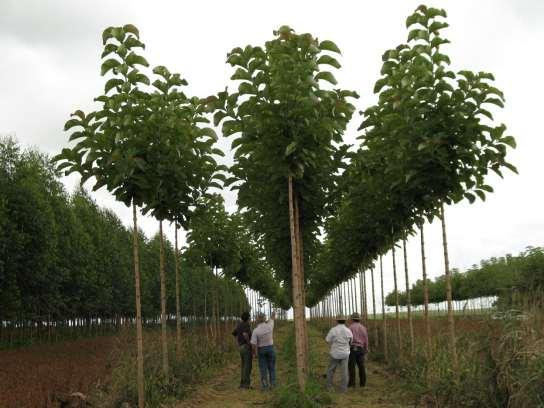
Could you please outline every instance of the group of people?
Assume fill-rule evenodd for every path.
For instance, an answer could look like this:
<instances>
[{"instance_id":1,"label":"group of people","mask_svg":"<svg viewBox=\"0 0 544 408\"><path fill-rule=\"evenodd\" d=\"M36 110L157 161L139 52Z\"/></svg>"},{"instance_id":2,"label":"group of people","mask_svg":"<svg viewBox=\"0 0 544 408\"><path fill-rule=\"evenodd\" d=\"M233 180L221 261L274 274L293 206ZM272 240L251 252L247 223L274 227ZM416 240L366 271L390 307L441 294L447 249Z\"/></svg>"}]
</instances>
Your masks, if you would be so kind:
<instances>
[{"instance_id":1,"label":"group of people","mask_svg":"<svg viewBox=\"0 0 544 408\"><path fill-rule=\"evenodd\" d=\"M341 381L340 386L341 391L345 392L347 388L355 386L356 372L355 368L358 367L359 377L359 385L363 388L366 384L365 357L369 350L367 328L361 324L359 313L352 313L347 326L345 317L337 317L337 325L330 329L325 339L330 346L330 359L326 375L327 385L332 390L334 373L339 368ZM256 320L257 326L252 331L249 323L250 315L247 311L241 315L241 320L232 333L238 343L241 360L241 375L240 388L249 389L253 358L258 358L259 369L262 389L267 390L276 386L276 376L275 363L276 359L273 341L273 336L275 313L272 313L270 319L266 321L266 316L262 313L257 314Z\"/></svg>"},{"instance_id":2,"label":"group of people","mask_svg":"<svg viewBox=\"0 0 544 408\"><path fill-rule=\"evenodd\" d=\"M355 367L357 366L359 374L359 385L363 388L366 384L365 355L369 352L368 333L366 327L360 323L360 317L358 313L353 313L350 318L350 322L346 326L346 317L341 317L337 318L337 325L330 329L325 339L330 346L330 360L326 375L328 388L333 388L333 376L338 367L340 371L340 389L344 392L350 387L355 387L356 372Z\"/></svg>"},{"instance_id":3,"label":"group of people","mask_svg":"<svg viewBox=\"0 0 544 408\"><path fill-rule=\"evenodd\" d=\"M249 322L250 316L248 311L241 314L241 321L232 333L236 337L239 347L241 359L241 377L240 388L250 389L250 380L253 358L258 357L262 389L267 390L275 386L276 381L275 364L276 359L273 341L273 335L275 316L275 312L271 313L271 317L267 322L265 314L261 313L257 314L256 320L257 324L256 328L252 332Z\"/></svg>"}]
</instances>

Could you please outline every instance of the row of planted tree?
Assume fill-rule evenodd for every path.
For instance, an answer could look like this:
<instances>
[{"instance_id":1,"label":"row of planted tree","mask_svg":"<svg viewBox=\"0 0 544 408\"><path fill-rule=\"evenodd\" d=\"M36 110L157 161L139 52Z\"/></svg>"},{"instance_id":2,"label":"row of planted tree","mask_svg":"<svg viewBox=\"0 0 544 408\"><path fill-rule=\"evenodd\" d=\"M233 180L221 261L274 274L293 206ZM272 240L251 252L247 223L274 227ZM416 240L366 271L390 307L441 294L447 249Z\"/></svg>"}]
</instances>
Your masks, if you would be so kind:
<instances>
[{"instance_id":1,"label":"row of planted tree","mask_svg":"<svg viewBox=\"0 0 544 408\"><path fill-rule=\"evenodd\" d=\"M277 304L285 304L286 293L292 292L296 338L298 381L303 390L308 371L305 305L314 306L336 287L369 267L383 254L438 215L442 220L445 263L446 296L449 305L451 350L455 364L455 340L444 206L465 199L472 201L493 190L484 180L491 170L500 175L503 168L516 169L505 160L507 146L515 147L514 138L505 134L505 125L495 125L489 106L503 106L503 93L492 85L493 77L490 73L449 70L450 59L442 50L448 41L439 34L447 27L445 11L421 6L407 19L408 41L384 53L381 77L376 83L377 103L364 111L360 146L351 149L342 139L356 107L351 102L359 96L353 91L334 88L338 81L327 68L340 68L336 43L296 32L283 25L264 46L236 47L228 54L227 61L235 70L231 87L207 98L189 98L182 90L187 81L160 66L152 70L157 79L152 82L143 69L149 63L134 50L144 47L134 25L105 29L102 74L108 77L104 95L95 98L101 107L92 113L75 112L65 129L78 128L70 138L79 142L58 156L59 169L82 174L82 181L94 180L94 189L104 186L126 205L132 205L136 232L137 208L156 217L161 224L164 219L190 231L189 237L205 249L198 253L211 267L222 268L243 283L255 288ZM228 269L234 259L215 244L211 234L197 239L199 232L191 226L195 213L211 209L209 189L229 186L238 192L239 213L232 217L240 219L247 249L234 262L238 267ZM215 162L224 153L215 146L216 133L208 124L207 114L213 114L213 126L220 126L224 137L233 137L234 163L228 168ZM135 278L137 322L141 319L137 234L133 253ZM165 318L164 273L160 272L163 325ZM255 278L273 290L262 290L250 284ZM426 259L422 234L422 260ZM140 406L144 405L141 381Z\"/></svg>"},{"instance_id":2,"label":"row of planted tree","mask_svg":"<svg viewBox=\"0 0 544 408\"><path fill-rule=\"evenodd\" d=\"M2 195L0 210L0 273L0 343L5 346L34 341L106 332L133 321L135 315L131 249L132 231L126 228L113 212L98 207L85 191L80 189L70 196L66 193L47 157L34 150L22 151L13 138L0 139L0 184ZM174 320L177 301L179 314L185 323L198 323L206 326L209 320L233 318L249 306L242 285L230 277L238 272L235 260L244 256L244 266L251 262L250 244L245 242L240 218L225 214L220 197L214 196L207 201L209 210L197 212L193 220L190 248L177 257L180 267L177 276L175 250L168 241L163 246L164 255L166 319ZM161 317L159 266L161 247L159 234L149 240L139 231L138 246L141 256L141 307L144 323L155 324ZM229 266L219 261L212 265L202 251L214 256L231 259ZM255 286L267 294L279 288L254 282ZM199 244L198 239L213 243L218 249Z\"/></svg>"}]
</instances>

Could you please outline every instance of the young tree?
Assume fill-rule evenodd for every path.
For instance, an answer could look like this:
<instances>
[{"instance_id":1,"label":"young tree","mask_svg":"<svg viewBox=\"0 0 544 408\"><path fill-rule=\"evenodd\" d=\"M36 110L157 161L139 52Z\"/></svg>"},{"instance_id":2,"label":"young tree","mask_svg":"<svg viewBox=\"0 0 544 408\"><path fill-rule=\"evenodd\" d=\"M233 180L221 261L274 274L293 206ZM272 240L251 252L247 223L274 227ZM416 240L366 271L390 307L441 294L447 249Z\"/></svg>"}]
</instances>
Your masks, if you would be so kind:
<instances>
[{"instance_id":1,"label":"young tree","mask_svg":"<svg viewBox=\"0 0 544 408\"><path fill-rule=\"evenodd\" d=\"M122 27L110 27L104 30L103 37L104 50L102 57L101 76L111 75L105 85L105 94L95 99L103 105L101 110L86 114L79 110L75 112L65 126L65 130L81 128L70 135L70 141L81 140L71 148L66 148L54 159L61 162L58 166L59 170L64 169L66 174L76 172L81 175L81 184L94 177L94 191L104 186L126 205L133 207L133 252L135 285L137 348L138 401L140 408L144 406L143 352L140 289L140 274L138 248L137 207L143 205L149 189L146 158L148 145L145 117L145 108L142 103L145 93L139 88L142 84L149 85L149 79L139 70L138 66L149 66L145 58L136 53L136 49L145 47L139 39L139 31L132 25L128 24Z\"/></svg>"},{"instance_id":2,"label":"young tree","mask_svg":"<svg viewBox=\"0 0 544 408\"><path fill-rule=\"evenodd\" d=\"M339 53L337 46L331 40L319 41L310 34L297 34L285 25L275 32L275 38L265 44L265 48L249 46L232 50L227 61L237 70L231 78L240 82L236 93L221 92L217 98L210 98L210 106L217 111L214 116L216 123L226 119L223 124L223 135L239 134L231 146L236 149L232 181L237 181L239 207L247 209L258 222L252 227L262 236L268 260L275 270L278 277L292 288L296 338L298 386L304 388L308 370L305 313L305 281L311 273L309 260L316 252L319 245L316 237L320 223L329 212L329 197L335 189L335 180L346 148L337 146L342 142L342 134L354 110L347 97L357 97L354 92L337 89L331 90L322 87L324 81L336 85L336 80L331 72L321 70L324 65L339 68L340 64L330 53Z\"/></svg>"}]
</instances>

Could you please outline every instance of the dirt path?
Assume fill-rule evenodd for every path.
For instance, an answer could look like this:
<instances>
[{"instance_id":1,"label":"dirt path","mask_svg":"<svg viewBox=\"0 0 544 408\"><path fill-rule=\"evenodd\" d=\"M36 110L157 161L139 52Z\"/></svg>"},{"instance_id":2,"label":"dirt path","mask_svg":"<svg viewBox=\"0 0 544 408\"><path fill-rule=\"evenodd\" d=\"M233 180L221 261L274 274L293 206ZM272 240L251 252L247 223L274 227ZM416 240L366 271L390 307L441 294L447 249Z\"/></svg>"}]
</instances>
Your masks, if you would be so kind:
<instances>
[{"instance_id":1,"label":"dirt path","mask_svg":"<svg viewBox=\"0 0 544 408\"><path fill-rule=\"evenodd\" d=\"M333 400L332 406L345 407L388 408L398 408L413 407L414 405L403 393L400 388L395 377L387 373L380 364L366 361L367 382L366 387L349 388L347 393L331 393ZM310 330L310 343L319 357L314 367L317 372L325 373L329 357L328 351L328 346L320 336L320 333L315 330ZM339 374L335 373L335 385L339 380ZM325 380L323 380L323 386L325 386Z\"/></svg>"},{"instance_id":2,"label":"dirt path","mask_svg":"<svg viewBox=\"0 0 544 408\"><path fill-rule=\"evenodd\" d=\"M239 390L239 362L237 356L233 356L229 363L214 377L207 382L196 387L187 399L178 403L177 408L199 407L210 408L214 407L237 408L257 406L266 407L270 405L272 394L267 392L262 392L259 387L259 372L256 360L253 361L252 380L252 390ZM336 393L330 393L333 400L331 407L399 408L412 406L395 385L395 378L385 373L381 366L370 362L367 366L367 387L351 389L346 394ZM325 372L328 356L328 349L319 332L314 329L310 329L310 344L318 356L317 362L313 368L316 372ZM275 335L276 344L278 385L282 386L282 379L286 378L287 365L281 351L283 342L292 326L282 326ZM325 382L320 380L325 387Z\"/></svg>"}]
</instances>

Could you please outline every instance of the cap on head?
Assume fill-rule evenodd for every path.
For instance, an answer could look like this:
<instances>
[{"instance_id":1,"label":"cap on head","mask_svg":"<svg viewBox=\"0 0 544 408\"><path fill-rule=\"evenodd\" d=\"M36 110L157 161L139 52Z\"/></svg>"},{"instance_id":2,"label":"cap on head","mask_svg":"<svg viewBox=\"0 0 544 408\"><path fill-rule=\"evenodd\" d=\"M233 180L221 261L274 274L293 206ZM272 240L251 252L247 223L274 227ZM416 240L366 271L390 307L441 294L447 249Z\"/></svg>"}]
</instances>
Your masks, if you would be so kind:
<instances>
[{"instance_id":1,"label":"cap on head","mask_svg":"<svg viewBox=\"0 0 544 408\"><path fill-rule=\"evenodd\" d=\"M345 323L346 321L346 317L343 315L341 315L337 317L336 320L339 323Z\"/></svg>"},{"instance_id":2,"label":"cap on head","mask_svg":"<svg viewBox=\"0 0 544 408\"><path fill-rule=\"evenodd\" d=\"M360 316L359 313L355 312L351 315L351 320L358 321L360 320Z\"/></svg>"},{"instance_id":3,"label":"cap on head","mask_svg":"<svg viewBox=\"0 0 544 408\"><path fill-rule=\"evenodd\" d=\"M256 320L258 323L265 322L266 320L266 315L264 313L260 312L257 315Z\"/></svg>"}]
</instances>

